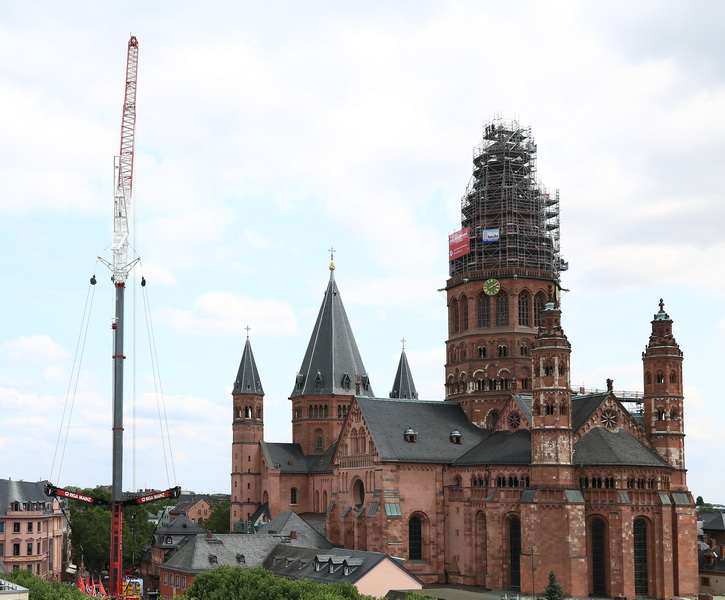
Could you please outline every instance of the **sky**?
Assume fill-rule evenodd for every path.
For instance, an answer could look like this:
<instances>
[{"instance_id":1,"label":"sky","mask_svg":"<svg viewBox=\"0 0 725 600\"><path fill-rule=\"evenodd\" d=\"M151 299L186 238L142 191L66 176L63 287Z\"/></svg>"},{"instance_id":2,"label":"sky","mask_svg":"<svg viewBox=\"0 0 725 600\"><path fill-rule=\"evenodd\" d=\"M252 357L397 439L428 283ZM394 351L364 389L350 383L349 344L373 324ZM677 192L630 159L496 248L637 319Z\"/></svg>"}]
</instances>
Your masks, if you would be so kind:
<instances>
[{"instance_id":1,"label":"sky","mask_svg":"<svg viewBox=\"0 0 725 600\"><path fill-rule=\"evenodd\" d=\"M0 268L3 278L0 332L0 477L88 487L111 483L111 329L114 289L100 257L110 260L113 206L113 156L118 153L128 39L137 36L139 52L132 244L141 261L132 273L127 290L124 487L229 492L231 463L231 390L248 333L265 392L265 436L268 441L291 441L291 393L329 277L330 247L335 248L335 277L376 396L388 397L403 340L420 398L443 399L448 235L460 228L460 201L472 172L472 149L481 142L484 124L498 115L531 127L538 146L538 176L561 196L561 250L571 269L562 275L562 323L572 345L572 386L604 389L610 377L616 390L642 391L642 356L661 297L684 355L686 455L689 488L707 502L725 503L719 453L725 413L718 376L725 337L724 271L725 61L722 56L725 4L719 1L683 2L468 1L270 2L222 1L22 2L0 1Z\"/></svg>"}]
</instances>

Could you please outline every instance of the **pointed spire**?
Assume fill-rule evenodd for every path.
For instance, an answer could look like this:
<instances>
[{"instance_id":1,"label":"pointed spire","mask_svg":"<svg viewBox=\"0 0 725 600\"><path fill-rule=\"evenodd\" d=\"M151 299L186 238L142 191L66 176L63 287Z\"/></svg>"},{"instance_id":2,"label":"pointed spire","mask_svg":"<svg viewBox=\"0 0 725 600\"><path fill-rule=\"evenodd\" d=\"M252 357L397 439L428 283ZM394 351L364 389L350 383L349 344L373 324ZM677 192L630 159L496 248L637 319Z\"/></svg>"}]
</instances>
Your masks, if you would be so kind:
<instances>
[{"instance_id":1,"label":"pointed spire","mask_svg":"<svg viewBox=\"0 0 725 600\"><path fill-rule=\"evenodd\" d=\"M313 394L325 395L330 394L374 396L369 383L368 375L363 363L334 278L334 264L331 260L330 269L330 277L323 301L303 361L296 379L295 387L290 397ZM360 376L360 391L356 392L356 381ZM330 249L331 257L334 250Z\"/></svg>"},{"instance_id":2,"label":"pointed spire","mask_svg":"<svg viewBox=\"0 0 725 600\"><path fill-rule=\"evenodd\" d=\"M264 394L249 339L249 327L247 327L247 337L236 379L233 388L233 394Z\"/></svg>"},{"instance_id":3,"label":"pointed spire","mask_svg":"<svg viewBox=\"0 0 725 600\"><path fill-rule=\"evenodd\" d=\"M397 371L395 377L392 390L389 395L390 398L403 398L418 399L418 394L415 387L405 351L404 345L405 340L404 337L401 341L403 345Z\"/></svg>"}]
</instances>

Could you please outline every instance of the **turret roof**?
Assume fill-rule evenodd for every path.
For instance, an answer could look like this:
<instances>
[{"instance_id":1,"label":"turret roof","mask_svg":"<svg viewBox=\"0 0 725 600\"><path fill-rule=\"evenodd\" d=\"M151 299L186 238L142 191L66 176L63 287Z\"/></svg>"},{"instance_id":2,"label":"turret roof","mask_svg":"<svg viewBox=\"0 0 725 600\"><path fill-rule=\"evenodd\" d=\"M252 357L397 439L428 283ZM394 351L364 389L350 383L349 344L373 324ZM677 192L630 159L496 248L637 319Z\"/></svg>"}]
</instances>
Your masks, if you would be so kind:
<instances>
[{"instance_id":1,"label":"turret roof","mask_svg":"<svg viewBox=\"0 0 725 600\"><path fill-rule=\"evenodd\" d=\"M334 278L334 271L331 265L330 279L325 294L297 379L291 398L304 395L352 395L356 393L366 396L374 395L369 385L367 372L364 366ZM360 390L356 392L356 382L359 375L361 384Z\"/></svg>"},{"instance_id":2,"label":"turret roof","mask_svg":"<svg viewBox=\"0 0 725 600\"><path fill-rule=\"evenodd\" d=\"M390 394L390 398L406 398L417 399L418 395L415 386L404 348L403 347L401 354L398 367Z\"/></svg>"},{"instance_id":3,"label":"turret roof","mask_svg":"<svg viewBox=\"0 0 725 600\"><path fill-rule=\"evenodd\" d=\"M264 393L249 339L247 338L240 363L236 379L233 388L233 394L254 394L263 395Z\"/></svg>"}]
</instances>

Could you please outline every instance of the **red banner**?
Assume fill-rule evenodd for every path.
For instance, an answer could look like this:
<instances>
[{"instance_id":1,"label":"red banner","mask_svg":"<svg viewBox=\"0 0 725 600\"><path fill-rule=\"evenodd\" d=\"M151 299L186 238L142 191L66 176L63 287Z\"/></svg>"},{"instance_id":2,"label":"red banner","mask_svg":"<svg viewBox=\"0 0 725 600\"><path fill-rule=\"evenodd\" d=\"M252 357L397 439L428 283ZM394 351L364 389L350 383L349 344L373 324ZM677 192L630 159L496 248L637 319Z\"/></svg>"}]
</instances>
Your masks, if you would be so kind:
<instances>
[{"instance_id":1,"label":"red banner","mask_svg":"<svg viewBox=\"0 0 725 600\"><path fill-rule=\"evenodd\" d=\"M453 234L449 235L449 261L467 254L470 252L470 229L467 227L458 231Z\"/></svg>"}]
</instances>

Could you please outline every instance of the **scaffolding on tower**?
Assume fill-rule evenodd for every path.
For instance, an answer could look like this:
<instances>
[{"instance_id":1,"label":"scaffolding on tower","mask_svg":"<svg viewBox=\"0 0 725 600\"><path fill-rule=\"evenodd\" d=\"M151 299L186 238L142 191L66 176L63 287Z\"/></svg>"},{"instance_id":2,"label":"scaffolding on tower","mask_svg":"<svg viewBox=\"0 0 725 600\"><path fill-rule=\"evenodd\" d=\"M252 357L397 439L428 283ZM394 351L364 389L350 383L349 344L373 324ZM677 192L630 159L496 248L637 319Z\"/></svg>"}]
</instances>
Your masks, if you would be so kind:
<instances>
[{"instance_id":1,"label":"scaffolding on tower","mask_svg":"<svg viewBox=\"0 0 725 600\"><path fill-rule=\"evenodd\" d=\"M560 255L559 190L551 194L537 178L537 146L529 127L522 127L517 120L507 120L497 117L484 125L483 141L473 152L473 174L461 201L461 226L470 230L470 252L450 260L450 276L454 277L462 274L479 272L487 277L513 275L550 278L567 268Z\"/></svg>"}]
</instances>

